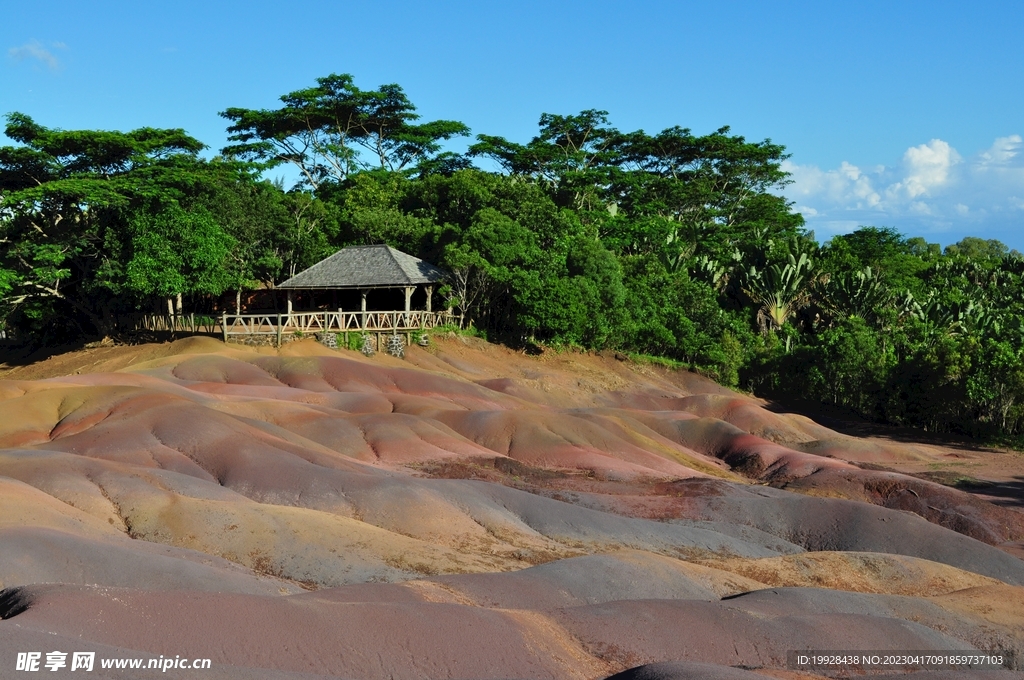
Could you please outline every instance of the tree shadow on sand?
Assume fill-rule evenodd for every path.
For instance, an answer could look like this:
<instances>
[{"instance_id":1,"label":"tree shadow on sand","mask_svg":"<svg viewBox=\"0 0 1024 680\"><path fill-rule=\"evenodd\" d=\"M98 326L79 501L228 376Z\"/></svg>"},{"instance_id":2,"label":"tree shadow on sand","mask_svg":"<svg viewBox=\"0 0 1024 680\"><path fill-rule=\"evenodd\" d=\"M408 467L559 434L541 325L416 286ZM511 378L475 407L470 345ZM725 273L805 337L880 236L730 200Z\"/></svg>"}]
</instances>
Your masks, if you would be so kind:
<instances>
[{"instance_id":1,"label":"tree shadow on sand","mask_svg":"<svg viewBox=\"0 0 1024 680\"><path fill-rule=\"evenodd\" d=\"M996 452L1007 450L992 446L971 437L952 433L935 433L912 427L891 425L867 420L846 408L813 402L788 402L766 401L764 408L769 411L780 414L795 414L804 416L823 426L845 435L862 438L869 437L888 440L899 443L949 446L969 451Z\"/></svg>"}]
</instances>

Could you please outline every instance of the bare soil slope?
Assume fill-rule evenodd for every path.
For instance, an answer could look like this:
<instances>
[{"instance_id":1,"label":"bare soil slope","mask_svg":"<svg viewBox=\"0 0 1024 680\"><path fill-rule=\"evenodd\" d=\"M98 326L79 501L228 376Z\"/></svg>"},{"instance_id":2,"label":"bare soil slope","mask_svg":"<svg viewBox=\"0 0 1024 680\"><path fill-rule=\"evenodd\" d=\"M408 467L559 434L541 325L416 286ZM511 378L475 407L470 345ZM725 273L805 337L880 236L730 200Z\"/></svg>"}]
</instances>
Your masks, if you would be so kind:
<instances>
[{"instance_id":1,"label":"bare soil slope","mask_svg":"<svg viewBox=\"0 0 1024 680\"><path fill-rule=\"evenodd\" d=\"M215 668L202 677L325 678L600 678L648 664L628 677L814 677L785 669L789 649L1000 649L1024 659L1024 564L1016 555L1024 538L1024 513L1013 495L1014 478L1024 474L1019 454L887 438L847 436L690 374L596 355L546 353L536 357L461 337L437 338L430 348L410 347L406 360L329 350L309 340L258 350L198 337L160 345L100 347L0 367L0 665L0 677L13 668L16 652L62 644L109 656L208 656ZM968 464L972 480L992 478L969 493L939 473Z\"/></svg>"}]
</instances>

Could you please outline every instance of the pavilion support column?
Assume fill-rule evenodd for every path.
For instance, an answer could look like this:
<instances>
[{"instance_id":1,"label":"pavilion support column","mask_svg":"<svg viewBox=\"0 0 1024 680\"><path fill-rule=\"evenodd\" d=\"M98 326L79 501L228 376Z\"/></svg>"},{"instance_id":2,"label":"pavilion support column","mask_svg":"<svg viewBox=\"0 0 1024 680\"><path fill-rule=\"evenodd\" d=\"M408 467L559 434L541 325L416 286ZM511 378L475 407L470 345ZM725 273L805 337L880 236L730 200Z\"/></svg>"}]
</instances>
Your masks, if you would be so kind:
<instances>
[{"instance_id":1,"label":"pavilion support column","mask_svg":"<svg viewBox=\"0 0 1024 680\"><path fill-rule=\"evenodd\" d=\"M367 290L360 290L361 298L361 305L360 326L364 331L366 328L367 295L368 291Z\"/></svg>"},{"instance_id":2,"label":"pavilion support column","mask_svg":"<svg viewBox=\"0 0 1024 680\"><path fill-rule=\"evenodd\" d=\"M291 324L294 299L294 292L290 288L287 292L286 312L287 314L284 322L285 326ZM278 329L278 335L280 336L283 329L279 322Z\"/></svg>"},{"instance_id":3,"label":"pavilion support column","mask_svg":"<svg viewBox=\"0 0 1024 680\"><path fill-rule=\"evenodd\" d=\"M411 298L415 290L415 287L404 287L405 297L405 312L408 314L411 310Z\"/></svg>"},{"instance_id":4,"label":"pavilion support column","mask_svg":"<svg viewBox=\"0 0 1024 680\"><path fill-rule=\"evenodd\" d=\"M350 349L349 344L348 324L345 319L342 308L338 306L338 321L339 329L342 331L344 340L344 349Z\"/></svg>"},{"instance_id":5,"label":"pavilion support column","mask_svg":"<svg viewBox=\"0 0 1024 680\"><path fill-rule=\"evenodd\" d=\"M432 300L433 286L429 285L425 287L426 297L426 309L427 313L432 312Z\"/></svg>"}]
</instances>

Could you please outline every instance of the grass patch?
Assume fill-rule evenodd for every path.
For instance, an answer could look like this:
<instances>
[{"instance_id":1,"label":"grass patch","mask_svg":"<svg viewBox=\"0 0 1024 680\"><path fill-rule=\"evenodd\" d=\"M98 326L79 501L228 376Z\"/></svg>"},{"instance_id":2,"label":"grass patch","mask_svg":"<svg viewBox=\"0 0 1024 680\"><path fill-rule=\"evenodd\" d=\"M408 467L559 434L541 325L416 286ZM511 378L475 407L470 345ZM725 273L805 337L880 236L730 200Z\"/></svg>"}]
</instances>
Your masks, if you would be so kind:
<instances>
[{"instance_id":1,"label":"grass patch","mask_svg":"<svg viewBox=\"0 0 1024 680\"><path fill-rule=\"evenodd\" d=\"M690 370L691 366L687 363L672 359L653 355L634 353L624 353L633 363L645 365L655 365L675 370Z\"/></svg>"},{"instance_id":2,"label":"grass patch","mask_svg":"<svg viewBox=\"0 0 1024 680\"><path fill-rule=\"evenodd\" d=\"M965 491L973 491L986 489L996 485L992 482L976 478L966 474L952 470L935 470L914 475L923 479L950 487Z\"/></svg>"},{"instance_id":3,"label":"grass patch","mask_svg":"<svg viewBox=\"0 0 1024 680\"><path fill-rule=\"evenodd\" d=\"M457 337L455 336L478 338L486 341L488 336L486 330L477 328L473 325L466 328L459 328L456 324L438 326L424 331L424 332L441 337Z\"/></svg>"}]
</instances>

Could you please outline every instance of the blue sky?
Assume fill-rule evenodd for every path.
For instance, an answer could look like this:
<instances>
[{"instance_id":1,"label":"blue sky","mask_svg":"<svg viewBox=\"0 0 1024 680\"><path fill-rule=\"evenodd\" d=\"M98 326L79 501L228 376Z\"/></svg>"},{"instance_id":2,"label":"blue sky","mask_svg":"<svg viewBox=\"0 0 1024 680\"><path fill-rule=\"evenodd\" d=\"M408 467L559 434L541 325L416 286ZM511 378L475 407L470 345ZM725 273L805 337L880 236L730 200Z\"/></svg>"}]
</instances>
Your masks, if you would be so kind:
<instances>
[{"instance_id":1,"label":"blue sky","mask_svg":"<svg viewBox=\"0 0 1024 680\"><path fill-rule=\"evenodd\" d=\"M844 4L821 2L432 2L192 2L166 3L40 0L5 5L0 22L0 114L18 110L51 127L127 129L143 126L182 127L217 150L225 143L225 121L216 114L227 107L272 108L283 93L311 85L315 78L332 72L353 74L362 88L398 82L426 118L461 119L477 133L497 134L525 142L533 134L541 112L568 114L591 108L606 109L617 128L655 131L677 124L705 134L725 124L749 139L771 139L788 147L794 183L785 190L820 238L864 224L892 227L948 245L966 234L998 239L1024 251L1024 6L1019 2L861 2Z\"/></svg>"}]
</instances>

